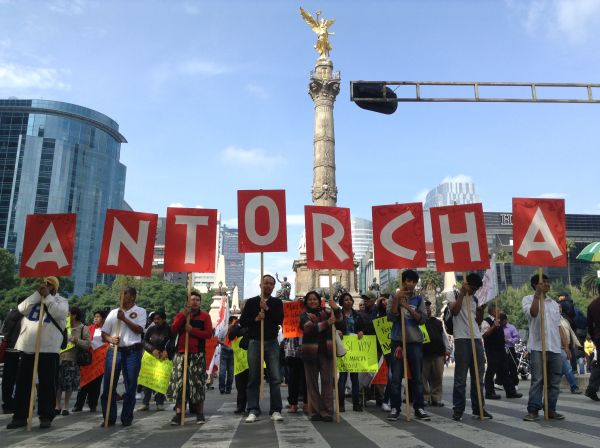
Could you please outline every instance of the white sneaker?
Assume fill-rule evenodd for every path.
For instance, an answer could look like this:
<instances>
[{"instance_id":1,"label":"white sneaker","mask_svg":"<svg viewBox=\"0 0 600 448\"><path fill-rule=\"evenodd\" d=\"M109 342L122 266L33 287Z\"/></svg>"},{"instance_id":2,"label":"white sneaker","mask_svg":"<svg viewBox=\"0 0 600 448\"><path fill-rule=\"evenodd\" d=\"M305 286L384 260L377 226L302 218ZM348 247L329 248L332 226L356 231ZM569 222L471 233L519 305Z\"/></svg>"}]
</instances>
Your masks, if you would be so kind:
<instances>
[{"instance_id":1,"label":"white sneaker","mask_svg":"<svg viewBox=\"0 0 600 448\"><path fill-rule=\"evenodd\" d=\"M273 412L271 416L271 420L276 421L276 422L283 421L283 417L282 416L279 412L275 411L276 412Z\"/></svg>"},{"instance_id":2,"label":"white sneaker","mask_svg":"<svg viewBox=\"0 0 600 448\"><path fill-rule=\"evenodd\" d=\"M247 417L245 421L247 423L252 423L256 422L258 418L257 417L255 414L251 413L247 416Z\"/></svg>"},{"instance_id":3,"label":"white sneaker","mask_svg":"<svg viewBox=\"0 0 600 448\"><path fill-rule=\"evenodd\" d=\"M139 407L138 407L137 411L147 411L149 410L149 406L145 404L143 404Z\"/></svg>"},{"instance_id":4,"label":"white sneaker","mask_svg":"<svg viewBox=\"0 0 600 448\"><path fill-rule=\"evenodd\" d=\"M386 412L390 412L391 410L391 408L389 404L385 402L383 402L381 408L382 406L382 411Z\"/></svg>"},{"instance_id":5,"label":"white sneaker","mask_svg":"<svg viewBox=\"0 0 600 448\"><path fill-rule=\"evenodd\" d=\"M137 399L141 399L145 396L141 393L136 393L135 398Z\"/></svg>"}]
</instances>

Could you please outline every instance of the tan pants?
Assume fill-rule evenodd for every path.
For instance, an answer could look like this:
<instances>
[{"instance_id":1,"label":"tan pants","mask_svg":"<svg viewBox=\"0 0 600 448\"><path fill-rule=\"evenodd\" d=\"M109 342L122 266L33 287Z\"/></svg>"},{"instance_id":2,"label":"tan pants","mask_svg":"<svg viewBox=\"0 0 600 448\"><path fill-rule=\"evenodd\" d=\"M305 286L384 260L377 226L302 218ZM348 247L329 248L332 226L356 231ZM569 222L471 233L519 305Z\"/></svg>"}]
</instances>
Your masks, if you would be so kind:
<instances>
[{"instance_id":1,"label":"tan pants","mask_svg":"<svg viewBox=\"0 0 600 448\"><path fill-rule=\"evenodd\" d=\"M319 354L318 363L310 362L305 362L304 364L306 383L306 390L308 398L308 414L310 418L317 413L322 416L333 416L333 383L332 360L323 355ZM319 394L319 374L321 383L321 391Z\"/></svg>"},{"instance_id":2,"label":"tan pants","mask_svg":"<svg viewBox=\"0 0 600 448\"><path fill-rule=\"evenodd\" d=\"M441 401L442 397L442 385L444 365L444 355L439 356L428 356L423 358L423 369L422 373L424 392L424 399L427 401Z\"/></svg>"}]
</instances>

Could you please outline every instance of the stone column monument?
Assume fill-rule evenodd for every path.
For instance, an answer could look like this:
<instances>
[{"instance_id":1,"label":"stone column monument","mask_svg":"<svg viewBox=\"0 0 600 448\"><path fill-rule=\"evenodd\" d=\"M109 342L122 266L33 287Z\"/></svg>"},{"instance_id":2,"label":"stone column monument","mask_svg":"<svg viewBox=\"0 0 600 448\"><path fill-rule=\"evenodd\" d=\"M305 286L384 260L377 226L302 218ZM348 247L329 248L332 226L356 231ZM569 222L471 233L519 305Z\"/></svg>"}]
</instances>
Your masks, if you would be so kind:
<instances>
[{"instance_id":1,"label":"stone column monument","mask_svg":"<svg viewBox=\"0 0 600 448\"><path fill-rule=\"evenodd\" d=\"M302 17L317 35L317 42L314 47L319 54L315 67L310 75L308 92L314 104L315 118L314 137L313 141L314 149L312 199L313 206L336 206L338 193L335 174L335 144L333 111L335 99L340 89L340 72L333 71L333 64L329 57L331 46L329 42L329 36L333 34L327 30L335 20L320 18L321 11L316 12L316 19L300 7ZM296 274L295 285L295 297L303 296L310 290L321 287L328 288L328 270L311 270L307 268L305 238L304 233L299 245L299 258L294 261L293 269ZM350 293L357 296L357 276L355 271L333 270L332 274L335 282L339 282Z\"/></svg>"}]
</instances>

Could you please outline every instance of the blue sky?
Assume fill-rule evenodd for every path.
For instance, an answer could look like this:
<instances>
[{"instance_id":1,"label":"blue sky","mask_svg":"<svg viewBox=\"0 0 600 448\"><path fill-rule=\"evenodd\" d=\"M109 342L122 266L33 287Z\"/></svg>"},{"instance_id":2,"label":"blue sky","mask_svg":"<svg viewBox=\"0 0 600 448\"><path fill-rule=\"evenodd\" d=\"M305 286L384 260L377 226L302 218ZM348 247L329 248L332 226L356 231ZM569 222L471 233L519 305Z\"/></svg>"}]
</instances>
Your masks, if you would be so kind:
<instances>
[{"instance_id":1,"label":"blue sky","mask_svg":"<svg viewBox=\"0 0 600 448\"><path fill-rule=\"evenodd\" d=\"M475 182L485 211L510 211L512 197L544 196L566 198L567 213L600 213L600 199L595 180L598 160L600 105L520 104L400 104L395 115L385 116L361 110L349 101L349 80L600 82L600 0L554 1L504 0L324 1L232 1L0 0L0 97L41 98L70 102L98 110L116 120L129 143L122 145L121 160L127 167L126 199L136 211L164 214L169 204L218 208L225 222L236 226L236 190L283 188L288 192L288 254L266 254L266 269L293 278L291 269L303 223L303 205L311 203L313 106L307 92L308 76L317 58L314 35L300 17L298 6L334 19L331 58L342 75L342 87L335 106L335 118L338 206L350 207L353 214L370 219L372 205L424 200L424 193L448 177L467 176ZM245 287L248 294L257 291L259 255L248 255Z\"/></svg>"}]
</instances>

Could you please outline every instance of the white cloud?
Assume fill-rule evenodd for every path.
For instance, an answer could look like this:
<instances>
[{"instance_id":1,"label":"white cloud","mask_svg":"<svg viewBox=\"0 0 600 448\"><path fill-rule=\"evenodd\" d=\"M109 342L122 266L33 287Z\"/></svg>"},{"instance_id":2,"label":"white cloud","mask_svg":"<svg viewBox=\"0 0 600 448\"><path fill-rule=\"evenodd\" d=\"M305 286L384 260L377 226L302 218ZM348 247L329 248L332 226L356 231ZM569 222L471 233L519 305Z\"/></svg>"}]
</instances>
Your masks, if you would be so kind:
<instances>
[{"instance_id":1,"label":"white cloud","mask_svg":"<svg viewBox=\"0 0 600 448\"><path fill-rule=\"evenodd\" d=\"M167 206L170 208L184 208L185 206L184 204L180 203L172 203Z\"/></svg>"},{"instance_id":2,"label":"white cloud","mask_svg":"<svg viewBox=\"0 0 600 448\"><path fill-rule=\"evenodd\" d=\"M429 191L429 189L422 189L414 196L413 200L417 202L425 202L427 194Z\"/></svg>"},{"instance_id":3,"label":"white cloud","mask_svg":"<svg viewBox=\"0 0 600 448\"><path fill-rule=\"evenodd\" d=\"M230 68L213 61L194 59L190 59L176 63L161 63L150 70L149 77L151 88L155 90L160 90L162 86L172 79L182 77L194 77L207 78L232 72Z\"/></svg>"},{"instance_id":4,"label":"white cloud","mask_svg":"<svg viewBox=\"0 0 600 448\"><path fill-rule=\"evenodd\" d=\"M269 99L270 96L266 90L266 89L259 85L252 83L250 83L246 85L246 90L253 96L261 100L265 100Z\"/></svg>"},{"instance_id":5,"label":"white cloud","mask_svg":"<svg viewBox=\"0 0 600 448\"><path fill-rule=\"evenodd\" d=\"M305 216L302 214L288 214L286 217L287 225L292 226L304 226L305 224Z\"/></svg>"},{"instance_id":6,"label":"white cloud","mask_svg":"<svg viewBox=\"0 0 600 448\"><path fill-rule=\"evenodd\" d=\"M472 177L467 175L461 174L460 174L456 176L447 176L443 179L441 183L472 183L473 181Z\"/></svg>"},{"instance_id":7,"label":"white cloud","mask_svg":"<svg viewBox=\"0 0 600 448\"><path fill-rule=\"evenodd\" d=\"M24 88L53 89L58 89L63 90L68 88L67 84L60 80L60 73L57 69L49 68L40 68L26 67L15 64L0 64L0 88L7 88L11 89Z\"/></svg>"},{"instance_id":8,"label":"white cloud","mask_svg":"<svg viewBox=\"0 0 600 448\"><path fill-rule=\"evenodd\" d=\"M56 13L68 15L79 15L83 14L85 4L84 0L51 0L48 4L48 8L52 11Z\"/></svg>"},{"instance_id":9,"label":"white cloud","mask_svg":"<svg viewBox=\"0 0 600 448\"><path fill-rule=\"evenodd\" d=\"M283 156L275 154L267 154L265 150L261 149L246 149L233 146L228 146L223 152L221 157L223 162L227 163L231 163L249 166L256 166L265 165L271 167L275 165L280 165L286 163L286 160Z\"/></svg>"},{"instance_id":10,"label":"white cloud","mask_svg":"<svg viewBox=\"0 0 600 448\"><path fill-rule=\"evenodd\" d=\"M536 196L539 198L559 199L565 199L569 196L568 195L567 193L551 192L546 192Z\"/></svg>"},{"instance_id":11,"label":"white cloud","mask_svg":"<svg viewBox=\"0 0 600 448\"><path fill-rule=\"evenodd\" d=\"M560 38L564 38L573 44L583 43L590 38L593 33L597 32L600 22L600 0L532 0L528 1L518 0L507 0L507 5L516 12L525 29L532 35L540 34Z\"/></svg>"}]
</instances>

